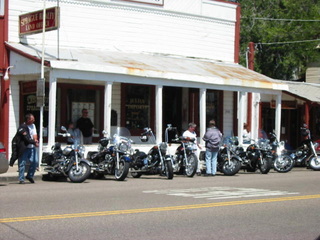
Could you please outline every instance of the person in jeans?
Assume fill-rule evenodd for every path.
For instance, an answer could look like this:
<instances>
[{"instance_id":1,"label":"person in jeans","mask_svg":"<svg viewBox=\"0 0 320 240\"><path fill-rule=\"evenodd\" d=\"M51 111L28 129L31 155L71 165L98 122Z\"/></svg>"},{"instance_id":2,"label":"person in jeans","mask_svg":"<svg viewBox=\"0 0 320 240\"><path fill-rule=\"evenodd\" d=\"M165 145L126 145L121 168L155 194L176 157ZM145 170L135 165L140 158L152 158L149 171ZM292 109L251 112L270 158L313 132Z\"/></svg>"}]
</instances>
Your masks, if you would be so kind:
<instances>
[{"instance_id":1,"label":"person in jeans","mask_svg":"<svg viewBox=\"0 0 320 240\"><path fill-rule=\"evenodd\" d=\"M220 145L221 137L222 139L222 134L218 128L216 126L215 120L210 120L209 123L209 127L206 132L203 138L205 142L206 150L205 156L206 162L206 172L205 176L215 176L217 167L217 158Z\"/></svg>"},{"instance_id":2,"label":"person in jeans","mask_svg":"<svg viewBox=\"0 0 320 240\"><path fill-rule=\"evenodd\" d=\"M19 140L16 148L17 153L14 155L18 157L19 179L19 183L24 185L24 178L25 166L28 160L30 164L26 178L28 180L32 183L35 183L33 178L36 170L38 166L37 154L36 147L38 147L38 140L36 128L34 124L35 119L32 114L27 114L25 117L25 122L19 126L18 130L16 134ZM13 165L15 158L10 159L10 166L14 166Z\"/></svg>"}]
</instances>

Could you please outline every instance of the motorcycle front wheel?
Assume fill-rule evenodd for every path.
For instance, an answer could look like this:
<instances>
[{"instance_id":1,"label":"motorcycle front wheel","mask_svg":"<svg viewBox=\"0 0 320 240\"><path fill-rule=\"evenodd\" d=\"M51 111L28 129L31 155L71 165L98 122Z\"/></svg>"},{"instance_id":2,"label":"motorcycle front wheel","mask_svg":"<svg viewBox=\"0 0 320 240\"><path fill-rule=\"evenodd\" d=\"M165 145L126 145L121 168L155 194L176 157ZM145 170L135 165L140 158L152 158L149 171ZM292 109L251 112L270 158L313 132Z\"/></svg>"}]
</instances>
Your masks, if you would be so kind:
<instances>
[{"instance_id":1,"label":"motorcycle front wheel","mask_svg":"<svg viewBox=\"0 0 320 240\"><path fill-rule=\"evenodd\" d=\"M258 167L260 171L262 174L266 174L270 171L271 167L271 159L267 158L263 158L262 160L258 160Z\"/></svg>"},{"instance_id":2,"label":"motorcycle front wheel","mask_svg":"<svg viewBox=\"0 0 320 240\"><path fill-rule=\"evenodd\" d=\"M309 164L310 168L316 171L320 171L320 156L314 156L309 160Z\"/></svg>"},{"instance_id":3,"label":"motorcycle front wheel","mask_svg":"<svg viewBox=\"0 0 320 240\"><path fill-rule=\"evenodd\" d=\"M130 162L126 162L124 158L120 158L119 165L119 169L116 168L115 171L115 179L118 181L122 181L126 178L129 171L130 164L128 163Z\"/></svg>"},{"instance_id":4,"label":"motorcycle front wheel","mask_svg":"<svg viewBox=\"0 0 320 240\"><path fill-rule=\"evenodd\" d=\"M174 174L173 173L173 169L172 162L170 161L166 161L165 164L165 173L167 177L167 179L173 179Z\"/></svg>"},{"instance_id":5,"label":"motorcycle front wheel","mask_svg":"<svg viewBox=\"0 0 320 240\"><path fill-rule=\"evenodd\" d=\"M274 162L273 166L276 171L281 173L285 173L291 171L294 166L295 162L294 159L287 155L282 155L278 157L277 157Z\"/></svg>"},{"instance_id":6,"label":"motorcycle front wheel","mask_svg":"<svg viewBox=\"0 0 320 240\"><path fill-rule=\"evenodd\" d=\"M233 158L231 158L230 161L227 160L223 163L222 168L222 172L225 174L223 175L232 176L239 172L241 165L241 164L237 159Z\"/></svg>"},{"instance_id":7,"label":"motorcycle front wheel","mask_svg":"<svg viewBox=\"0 0 320 240\"><path fill-rule=\"evenodd\" d=\"M84 162L80 162L78 165L78 170L76 166L77 165L73 165L69 171L68 174L69 179L73 182L78 183L80 183L84 181L88 178L91 173L91 168L88 164Z\"/></svg>"},{"instance_id":8,"label":"motorcycle front wheel","mask_svg":"<svg viewBox=\"0 0 320 240\"><path fill-rule=\"evenodd\" d=\"M197 169L198 161L198 160L195 154L193 153L188 156L187 157L187 161L189 164L186 163L185 170L186 175L189 177L193 177L195 174Z\"/></svg>"}]
</instances>

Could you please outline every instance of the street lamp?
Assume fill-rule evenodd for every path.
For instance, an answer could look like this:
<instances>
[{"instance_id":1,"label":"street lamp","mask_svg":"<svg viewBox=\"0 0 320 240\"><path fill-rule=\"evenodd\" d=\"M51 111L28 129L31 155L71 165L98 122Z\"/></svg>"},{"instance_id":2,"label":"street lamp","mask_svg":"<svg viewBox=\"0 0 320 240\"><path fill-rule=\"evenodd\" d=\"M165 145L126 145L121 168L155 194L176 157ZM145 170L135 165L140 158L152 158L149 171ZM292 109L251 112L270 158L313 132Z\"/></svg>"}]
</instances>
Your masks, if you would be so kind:
<instances>
[{"instance_id":1,"label":"street lamp","mask_svg":"<svg viewBox=\"0 0 320 240\"><path fill-rule=\"evenodd\" d=\"M6 68L5 74L3 78L5 81L9 80L9 69L15 67L13 66L9 66L8 68L7 66L7 70Z\"/></svg>"}]
</instances>

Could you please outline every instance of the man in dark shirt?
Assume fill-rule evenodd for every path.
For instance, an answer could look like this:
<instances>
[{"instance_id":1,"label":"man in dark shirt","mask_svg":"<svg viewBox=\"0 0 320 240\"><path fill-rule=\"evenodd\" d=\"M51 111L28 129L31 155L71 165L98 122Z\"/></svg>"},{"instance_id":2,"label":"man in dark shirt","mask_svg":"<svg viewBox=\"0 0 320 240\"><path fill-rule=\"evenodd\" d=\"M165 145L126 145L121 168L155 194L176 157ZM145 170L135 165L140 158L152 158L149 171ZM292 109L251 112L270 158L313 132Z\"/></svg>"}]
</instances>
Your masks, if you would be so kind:
<instances>
[{"instance_id":1,"label":"man in dark shirt","mask_svg":"<svg viewBox=\"0 0 320 240\"><path fill-rule=\"evenodd\" d=\"M92 122L88 116L88 110L86 109L82 109L82 117L77 120L77 128L79 128L82 133L83 137L83 144L90 144L92 143L92 139L93 129L94 126Z\"/></svg>"}]
</instances>

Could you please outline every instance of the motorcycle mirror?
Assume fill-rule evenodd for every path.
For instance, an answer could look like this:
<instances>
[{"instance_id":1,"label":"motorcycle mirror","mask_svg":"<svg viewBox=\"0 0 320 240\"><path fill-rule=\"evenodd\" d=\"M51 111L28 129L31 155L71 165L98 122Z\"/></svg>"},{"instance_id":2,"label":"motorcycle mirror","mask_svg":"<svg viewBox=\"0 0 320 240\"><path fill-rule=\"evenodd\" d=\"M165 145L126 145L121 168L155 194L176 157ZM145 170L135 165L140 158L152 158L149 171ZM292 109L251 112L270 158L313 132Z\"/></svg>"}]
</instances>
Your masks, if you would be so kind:
<instances>
[{"instance_id":1,"label":"motorcycle mirror","mask_svg":"<svg viewBox=\"0 0 320 240\"><path fill-rule=\"evenodd\" d=\"M66 132L68 130L63 126L61 126L61 130Z\"/></svg>"}]
</instances>

